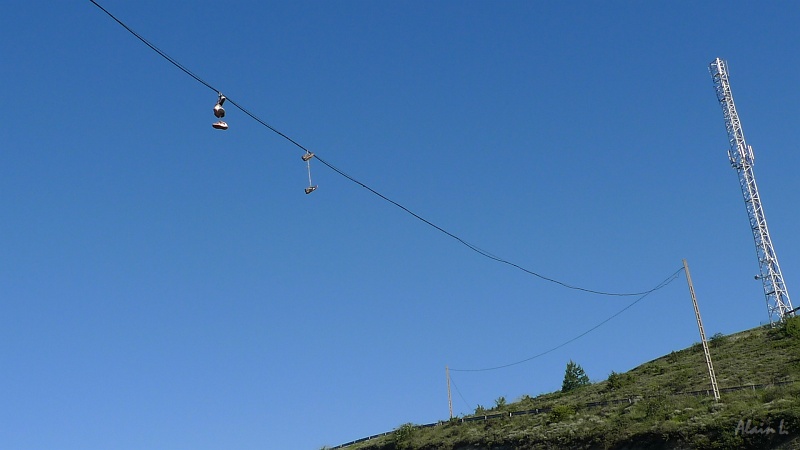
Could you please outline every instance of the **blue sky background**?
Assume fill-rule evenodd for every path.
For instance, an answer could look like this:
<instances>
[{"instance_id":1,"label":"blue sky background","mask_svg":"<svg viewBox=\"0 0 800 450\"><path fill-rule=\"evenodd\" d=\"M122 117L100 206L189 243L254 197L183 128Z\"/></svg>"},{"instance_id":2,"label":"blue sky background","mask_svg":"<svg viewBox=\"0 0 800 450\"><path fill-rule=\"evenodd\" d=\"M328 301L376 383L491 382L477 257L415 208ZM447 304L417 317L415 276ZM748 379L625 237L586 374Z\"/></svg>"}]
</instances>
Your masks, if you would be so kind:
<instances>
[{"instance_id":1,"label":"blue sky background","mask_svg":"<svg viewBox=\"0 0 800 450\"><path fill-rule=\"evenodd\" d=\"M18 449L315 449L386 431L407 422L426 423L448 418L445 368L484 368L520 361L571 339L632 302L636 297L602 297L565 289L480 256L313 160L314 193L307 196L302 152L227 103L229 131L211 129L216 94L163 60L89 2L78 2L4 2L0 23L4 115L0 135L0 405L0 447ZM754 147L760 192L790 294L800 289L798 113L800 102L800 5L794 2L378 2L136 1L105 0L100 3L138 32L227 95L345 172L476 246L549 277L591 289L634 292L652 288L689 261L707 333L734 333L768 321L753 244L736 174L728 165L726 132L707 66L718 55L729 62L733 92L748 142ZM699 341L684 275L588 336L545 356L504 370L453 374L455 412L463 415L504 395L509 400L559 390L567 361L579 362L594 382Z\"/></svg>"}]
</instances>

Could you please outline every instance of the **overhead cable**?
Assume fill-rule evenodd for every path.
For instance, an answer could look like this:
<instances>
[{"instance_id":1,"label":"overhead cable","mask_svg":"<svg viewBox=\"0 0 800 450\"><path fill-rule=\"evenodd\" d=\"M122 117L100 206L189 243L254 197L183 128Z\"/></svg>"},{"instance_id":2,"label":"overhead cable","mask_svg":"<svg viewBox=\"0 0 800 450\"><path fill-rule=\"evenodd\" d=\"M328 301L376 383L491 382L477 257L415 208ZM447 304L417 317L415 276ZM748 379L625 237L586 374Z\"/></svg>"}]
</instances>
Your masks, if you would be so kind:
<instances>
[{"instance_id":1,"label":"overhead cable","mask_svg":"<svg viewBox=\"0 0 800 450\"><path fill-rule=\"evenodd\" d=\"M640 296L648 294L662 288L662 284L648 291L636 292L612 292L590 289L573 285L548 277L485 251L426 219L398 202L387 197L371 187L344 172L322 158L315 154L316 159L339 175L360 186L385 201L399 208L408 214L440 232L454 239L471 250L486 258L515 268L528 274L569 289L604 296ZM222 91L216 88L160 49L135 31L94 0L88 0L157 54L201 84L220 95ZM266 122L234 100L226 96L227 101L257 122L303 151L308 155L311 151L292 138Z\"/></svg>"},{"instance_id":2,"label":"overhead cable","mask_svg":"<svg viewBox=\"0 0 800 450\"><path fill-rule=\"evenodd\" d=\"M471 404L466 400L458 387L455 382L451 376L450 380L452 384L455 388L462 401L466 404L468 408L471 408Z\"/></svg>"},{"instance_id":3,"label":"overhead cable","mask_svg":"<svg viewBox=\"0 0 800 450\"><path fill-rule=\"evenodd\" d=\"M638 303L653 292L666 286L676 279L678 274L685 269L682 267L663 281L653 289L645 293L628 305L589 329L566 341L538 354L532 356L512 363L491 367L475 369L458 369L450 368L450 372L482 372L502 369L518 365L538 358L553 352L585 336L608 322L618 316Z\"/></svg>"}]
</instances>

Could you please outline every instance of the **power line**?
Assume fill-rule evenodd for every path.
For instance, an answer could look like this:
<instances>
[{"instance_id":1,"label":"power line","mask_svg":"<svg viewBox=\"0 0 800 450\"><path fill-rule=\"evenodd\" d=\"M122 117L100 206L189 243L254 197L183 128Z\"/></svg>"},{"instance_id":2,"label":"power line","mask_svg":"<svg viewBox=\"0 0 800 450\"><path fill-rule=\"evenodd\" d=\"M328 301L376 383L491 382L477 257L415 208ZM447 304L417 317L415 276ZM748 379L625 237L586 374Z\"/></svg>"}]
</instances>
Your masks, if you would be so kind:
<instances>
[{"instance_id":1,"label":"power line","mask_svg":"<svg viewBox=\"0 0 800 450\"><path fill-rule=\"evenodd\" d=\"M146 45L165 59L196 80L197 81L209 88L216 91L212 86L196 75L184 66L179 63L135 31L95 1L91 0L90 1L120 25Z\"/></svg>"},{"instance_id":2,"label":"power line","mask_svg":"<svg viewBox=\"0 0 800 450\"><path fill-rule=\"evenodd\" d=\"M470 403L466 400L458 387L452 378L451 376L451 381L461 399L465 404L468 408L472 408L471 407Z\"/></svg>"},{"instance_id":3,"label":"power line","mask_svg":"<svg viewBox=\"0 0 800 450\"><path fill-rule=\"evenodd\" d=\"M451 238L480 255L491 260L510 266L530 275L566 288L593 294L607 296L644 296L664 287L660 285L653 289L641 292L612 292L590 289L569 284L543 275L500 257L494 255L468 242L462 238L428 220L396 201L391 199L364 183L358 180L315 154L314 157L336 173L367 190L381 199L399 208L408 214L429 226ZM217 93L222 92L204 80L135 31L94 0L88 0L157 54L198 82ZM308 149L292 138L266 122L232 99L226 96L228 102L262 125L300 149L307 153L312 153Z\"/></svg>"},{"instance_id":4,"label":"power line","mask_svg":"<svg viewBox=\"0 0 800 450\"><path fill-rule=\"evenodd\" d=\"M456 369L450 368L449 371L460 372L481 372L497 370L514 366L539 358L563 347L583 337L610 321L635 305L646 297L651 293L666 286L676 279L678 274L685 269L682 267L663 281L653 289L645 293L628 305L591 328L576 336L558 345L540 353L522 360L511 363L493 367L474 369Z\"/></svg>"}]
</instances>

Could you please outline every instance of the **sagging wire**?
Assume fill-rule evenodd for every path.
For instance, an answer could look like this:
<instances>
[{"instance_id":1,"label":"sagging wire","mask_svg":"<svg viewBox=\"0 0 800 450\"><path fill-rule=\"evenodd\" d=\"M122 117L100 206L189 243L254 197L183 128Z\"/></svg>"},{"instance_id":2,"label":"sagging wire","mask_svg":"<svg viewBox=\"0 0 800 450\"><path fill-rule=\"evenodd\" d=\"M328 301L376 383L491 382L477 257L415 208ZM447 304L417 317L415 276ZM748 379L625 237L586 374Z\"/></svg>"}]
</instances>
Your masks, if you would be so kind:
<instances>
[{"instance_id":1,"label":"sagging wire","mask_svg":"<svg viewBox=\"0 0 800 450\"><path fill-rule=\"evenodd\" d=\"M455 382L451 375L450 380L451 384L454 386L456 391L461 399L467 407L468 408L472 408L471 404L467 401L463 395Z\"/></svg>"},{"instance_id":2,"label":"sagging wire","mask_svg":"<svg viewBox=\"0 0 800 450\"><path fill-rule=\"evenodd\" d=\"M589 329L566 341L536 355L511 363L492 367L476 369L456 369L450 368L450 372L482 372L502 369L518 365L538 358L553 352L587 335L621 314L635 305L645 298L653 292L666 286L673 282L684 269L682 266L675 272L653 289L643 295L628 305Z\"/></svg>"},{"instance_id":3,"label":"sagging wire","mask_svg":"<svg viewBox=\"0 0 800 450\"><path fill-rule=\"evenodd\" d=\"M322 158L315 156L321 163L350 181L364 188L378 197L394 205L410 215L433 228L454 239L471 250L487 258L510 266L546 281L557 284L569 289L586 292L592 294L608 296L633 296L646 295L659 289L663 286L648 291L638 292L611 292L595 290L572 285L543 275L512 262L494 255L478 247L424 218L398 202L389 198L362 182L344 172ZM222 94L210 84L195 74L176 60L168 55L135 31L94 0L88 0L135 37L163 58L198 82L222 96ZM254 120L305 152L304 158L309 155L314 155L307 148L289 136L266 122L230 98L226 98L228 102L236 107ZM309 175L309 185L305 190L307 195L315 190L317 186L311 184L310 177L310 164L306 164ZM216 129L227 129L227 124L220 121Z\"/></svg>"}]
</instances>

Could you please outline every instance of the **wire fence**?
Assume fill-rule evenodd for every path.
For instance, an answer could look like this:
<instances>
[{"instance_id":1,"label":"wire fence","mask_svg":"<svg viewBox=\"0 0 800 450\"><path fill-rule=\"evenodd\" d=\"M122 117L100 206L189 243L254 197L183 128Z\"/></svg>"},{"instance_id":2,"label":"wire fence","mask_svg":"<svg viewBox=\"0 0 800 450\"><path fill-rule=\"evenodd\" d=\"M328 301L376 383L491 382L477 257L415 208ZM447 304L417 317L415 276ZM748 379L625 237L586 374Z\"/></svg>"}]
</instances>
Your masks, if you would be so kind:
<instances>
[{"instance_id":1,"label":"wire fence","mask_svg":"<svg viewBox=\"0 0 800 450\"><path fill-rule=\"evenodd\" d=\"M452 423L465 423L486 421L518 416L542 414L551 412L554 407L543 407L525 410L470 416L461 418L455 418L449 421L440 421L433 423L418 425L413 425L413 429L422 429L434 427ZM745 390L756 390L796 383L798 380L785 381L763 384L755 384L745 385L723 388L719 389L720 393L727 393ZM651 396L633 396L626 398L586 403L580 406L587 408L610 406L622 404L632 404L643 399L653 397ZM392 434L396 431L393 430L351 441L331 448L329 450L336 450L367 441L387 436ZM703 390L689 391L671 394L674 396L713 396L713 392L711 389Z\"/></svg>"}]
</instances>

